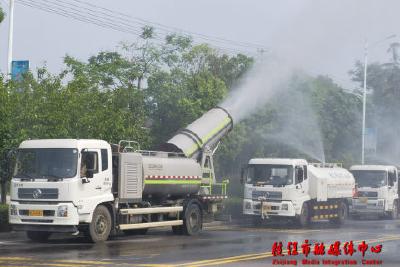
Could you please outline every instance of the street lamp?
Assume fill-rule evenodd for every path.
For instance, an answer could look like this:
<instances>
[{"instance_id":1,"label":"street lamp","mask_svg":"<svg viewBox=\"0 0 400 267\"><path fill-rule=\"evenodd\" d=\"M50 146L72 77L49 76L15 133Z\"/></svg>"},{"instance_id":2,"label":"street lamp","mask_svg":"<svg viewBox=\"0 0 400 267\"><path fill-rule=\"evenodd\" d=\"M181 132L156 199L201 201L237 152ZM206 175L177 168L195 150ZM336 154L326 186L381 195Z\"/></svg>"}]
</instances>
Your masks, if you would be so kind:
<instances>
[{"instance_id":1,"label":"street lamp","mask_svg":"<svg viewBox=\"0 0 400 267\"><path fill-rule=\"evenodd\" d=\"M364 73L363 94L363 106L362 127L362 147L361 164L365 164L365 134L366 114L366 94L367 86L366 88L367 80L367 74L368 54L368 41L366 38L365 42L364 59ZM380 43L389 39L395 38L396 37L395 33L394 35L387 36L387 37L374 43L371 47L371 48Z\"/></svg>"}]
</instances>

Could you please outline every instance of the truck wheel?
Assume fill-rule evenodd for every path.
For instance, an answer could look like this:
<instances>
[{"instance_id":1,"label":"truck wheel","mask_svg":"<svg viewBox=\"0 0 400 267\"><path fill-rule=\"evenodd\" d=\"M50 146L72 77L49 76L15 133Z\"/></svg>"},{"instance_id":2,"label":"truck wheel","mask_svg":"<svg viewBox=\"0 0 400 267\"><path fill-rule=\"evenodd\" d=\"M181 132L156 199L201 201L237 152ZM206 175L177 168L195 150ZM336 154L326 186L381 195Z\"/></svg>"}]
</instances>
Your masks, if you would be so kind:
<instances>
[{"instance_id":1,"label":"truck wheel","mask_svg":"<svg viewBox=\"0 0 400 267\"><path fill-rule=\"evenodd\" d=\"M27 231L27 237L31 240L35 242L43 242L47 241L51 234L50 232L36 231Z\"/></svg>"},{"instance_id":2,"label":"truck wheel","mask_svg":"<svg viewBox=\"0 0 400 267\"><path fill-rule=\"evenodd\" d=\"M393 221L394 220L398 219L398 204L396 200L393 204L393 208L391 214L390 212L390 217Z\"/></svg>"},{"instance_id":3,"label":"truck wheel","mask_svg":"<svg viewBox=\"0 0 400 267\"><path fill-rule=\"evenodd\" d=\"M193 203L191 203L186 207L185 214L183 220L183 233L190 236L199 234L202 228L202 214L200 209L198 205Z\"/></svg>"},{"instance_id":4,"label":"truck wheel","mask_svg":"<svg viewBox=\"0 0 400 267\"><path fill-rule=\"evenodd\" d=\"M123 230L123 233L127 235L144 235L148 232L148 228L144 228L142 229L135 229L127 230Z\"/></svg>"},{"instance_id":5,"label":"truck wheel","mask_svg":"<svg viewBox=\"0 0 400 267\"><path fill-rule=\"evenodd\" d=\"M301 213L298 218L298 222L301 227L305 227L309 225L310 222L309 207L307 203L303 203L302 210L301 208Z\"/></svg>"},{"instance_id":6,"label":"truck wheel","mask_svg":"<svg viewBox=\"0 0 400 267\"><path fill-rule=\"evenodd\" d=\"M340 201L338 213L338 217L331 219L330 218L330 222L336 225L340 225L344 223L348 216L348 212L347 205L345 203L341 202Z\"/></svg>"},{"instance_id":7,"label":"truck wheel","mask_svg":"<svg viewBox=\"0 0 400 267\"><path fill-rule=\"evenodd\" d=\"M106 241L108 238L110 234L112 222L111 221L111 216L109 210L104 206L103 205L99 205L95 210L93 214L93 217L91 222L89 225L89 234L90 238L94 243Z\"/></svg>"}]
</instances>

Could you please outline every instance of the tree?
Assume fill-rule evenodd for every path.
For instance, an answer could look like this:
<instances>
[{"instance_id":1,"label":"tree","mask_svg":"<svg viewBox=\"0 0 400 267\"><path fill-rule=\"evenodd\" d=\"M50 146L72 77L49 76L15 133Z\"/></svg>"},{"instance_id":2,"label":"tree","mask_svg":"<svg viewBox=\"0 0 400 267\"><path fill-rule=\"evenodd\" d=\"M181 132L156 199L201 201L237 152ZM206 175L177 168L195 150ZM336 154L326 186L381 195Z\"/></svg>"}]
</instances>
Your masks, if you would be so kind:
<instances>
[{"instance_id":1,"label":"tree","mask_svg":"<svg viewBox=\"0 0 400 267\"><path fill-rule=\"evenodd\" d=\"M5 15L1 7L0 8L0 24L4 19L4 17Z\"/></svg>"}]
</instances>

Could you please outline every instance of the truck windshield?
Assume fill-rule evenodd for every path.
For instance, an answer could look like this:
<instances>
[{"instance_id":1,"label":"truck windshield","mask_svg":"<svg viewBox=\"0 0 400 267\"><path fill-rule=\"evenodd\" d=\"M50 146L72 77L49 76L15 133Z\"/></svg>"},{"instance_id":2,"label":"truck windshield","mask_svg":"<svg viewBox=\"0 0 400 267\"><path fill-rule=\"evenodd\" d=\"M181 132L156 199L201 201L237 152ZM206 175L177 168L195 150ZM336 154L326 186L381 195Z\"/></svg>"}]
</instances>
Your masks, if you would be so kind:
<instances>
[{"instance_id":1,"label":"truck windshield","mask_svg":"<svg viewBox=\"0 0 400 267\"><path fill-rule=\"evenodd\" d=\"M265 165L258 164L254 165L249 165L247 179L247 183L251 183L255 185L264 185L283 186L293 184L293 167L286 165Z\"/></svg>"},{"instance_id":2,"label":"truck windshield","mask_svg":"<svg viewBox=\"0 0 400 267\"><path fill-rule=\"evenodd\" d=\"M353 175L357 184L358 184L358 187L372 187L377 188L386 185L386 181L387 173L386 171L370 170L352 170L351 172Z\"/></svg>"},{"instance_id":3,"label":"truck windshield","mask_svg":"<svg viewBox=\"0 0 400 267\"><path fill-rule=\"evenodd\" d=\"M34 149L19 149L17 154L15 170L14 171L14 177L23 178L70 178L75 176L77 171L78 151L77 149L69 148L36 148Z\"/></svg>"}]
</instances>

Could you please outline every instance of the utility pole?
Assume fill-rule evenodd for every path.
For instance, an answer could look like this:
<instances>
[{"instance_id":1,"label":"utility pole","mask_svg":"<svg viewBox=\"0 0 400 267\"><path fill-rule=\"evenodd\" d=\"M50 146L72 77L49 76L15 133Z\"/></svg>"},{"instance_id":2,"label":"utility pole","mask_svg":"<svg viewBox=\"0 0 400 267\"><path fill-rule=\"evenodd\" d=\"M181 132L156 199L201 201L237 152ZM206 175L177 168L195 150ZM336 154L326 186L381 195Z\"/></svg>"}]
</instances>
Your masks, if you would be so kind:
<instances>
[{"instance_id":1,"label":"utility pole","mask_svg":"<svg viewBox=\"0 0 400 267\"><path fill-rule=\"evenodd\" d=\"M11 78L12 64L12 59L13 41L13 24L14 18L13 20L14 12L14 0L10 0L9 3L9 27L8 46L8 52L7 71L7 75L10 75Z\"/></svg>"},{"instance_id":2,"label":"utility pole","mask_svg":"<svg viewBox=\"0 0 400 267\"><path fill-rule=\"evenodd\" d=\"M364 165L365 161L365 135L366 115L366 90L367 74L368 54L368 42L366 39L365 43L364 58L364 74L363 93L363 99L362 128L362 147L361 164Z\"/></svg>"},{"instance_id":3,"label":"utility pole","mask_svg":"<svg viewBox=\"0 0 400 267\"><path fill-rule=\"evenodd\" d=\"M364 73L363 94L363 104L362 125L362 141L361 162L362 166L365 162L365 144L366 124L366 105L367 85L367 75L368 55L368 51L369 47L368 45L368 41L366 38L365 42L364 55ZM370 48L371 48L382 42L396 37L395 33L394 35L387 36L387 37L372 44Z\"/></svg>"}]
</instances>

